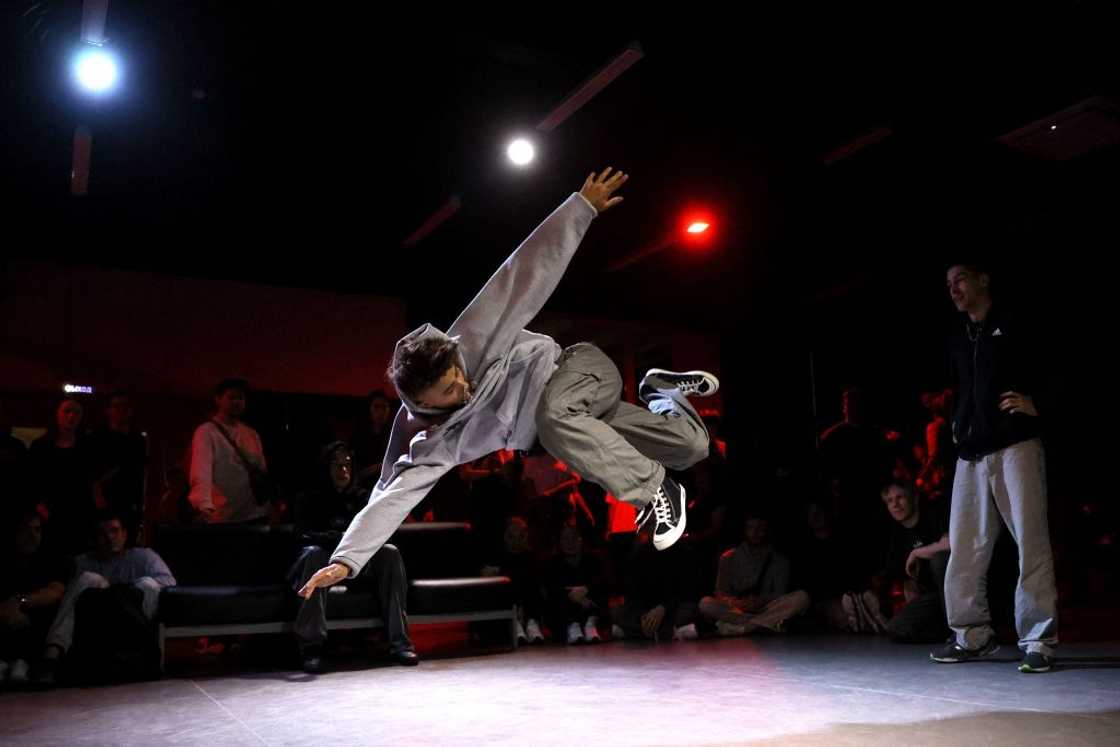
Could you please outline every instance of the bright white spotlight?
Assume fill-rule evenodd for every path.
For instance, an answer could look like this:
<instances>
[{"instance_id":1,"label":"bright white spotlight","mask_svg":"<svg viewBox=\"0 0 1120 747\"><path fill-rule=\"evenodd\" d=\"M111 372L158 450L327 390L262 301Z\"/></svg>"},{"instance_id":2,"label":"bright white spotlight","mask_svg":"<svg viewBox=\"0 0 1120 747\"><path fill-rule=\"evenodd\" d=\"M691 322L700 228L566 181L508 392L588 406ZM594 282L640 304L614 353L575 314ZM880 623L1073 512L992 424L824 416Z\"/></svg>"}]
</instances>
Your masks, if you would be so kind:
<instances>
[{"instance_id":1,"label":"bright white spotlight","mask_svg":"<svg viewBox=\"0 0 1120 747\"><path fill-rule=\"evenodd\" d=\"M526 166L533 161L535 154L535 149L530 141L520 138L513 141L508 147L507 154L512 163L521 167Z\"/></svg>"},{"instance_id":2,"label":"bright white spotlight","mask_svg":"<svg viewBox=\"0 0 1120 747\"><path fill-rule=\"evenodd\" d=\"M117 84L119 79L119 66L115 57L103 48L91 47L80 52L74 57L73 70L74 77L79 86L86 92L99 95L111 92Z\"/></svg>"}]
</instances>

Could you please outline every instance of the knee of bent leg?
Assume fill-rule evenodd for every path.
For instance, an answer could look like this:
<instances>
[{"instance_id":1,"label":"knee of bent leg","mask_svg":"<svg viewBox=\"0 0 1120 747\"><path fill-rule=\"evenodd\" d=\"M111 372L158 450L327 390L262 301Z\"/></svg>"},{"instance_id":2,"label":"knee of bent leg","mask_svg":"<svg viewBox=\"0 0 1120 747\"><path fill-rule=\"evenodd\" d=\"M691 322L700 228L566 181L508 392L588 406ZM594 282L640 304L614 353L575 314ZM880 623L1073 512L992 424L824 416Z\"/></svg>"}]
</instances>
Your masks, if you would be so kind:
<instances>
[{"instance_id":1,"label":"knee of bent leg","mask_svg":"<svg viewBox=\"0 0 1120 747\"><path fill-rule=\"evenodd\" d=\"M565 413L563 409L551 403L546 395L542 397L538 405L535 415L538 437L547 450L550 443L554 441L562 419Z\"/></svg>"},{"instance_id":2,"label":"knee of bent leg","mask_svg":"<svg viewBox=\"0 0 1120 747\"><path fill-rule=\"evenodd\" d=\"M76 580L77 585L83 588L99 588L101 589L108 588L110 584L104 577L96 573L85 571L79 574Z\"/></svg>"},{"instance_id":3,"label":"knee of bent leg","mask_svg":"<svg viewBox=\"0 0 1120 747\"><path fill-rule=\"evenodd\" d=\"M794 614L803 614L810 608L812 601L810 596L805 590L800 590L793 592L794 606L795 610Z\"/></svg>"},{"instance_id":4,"label":"knee of bent leg","mask_svg":"<svg viewBox=\"0 0 1120 747\"><path fill-rule=\"evenodd\" d=\"M687 452L685 459L687 466L692 466L706 459L709 455L709 437L706 431L700 430L691 438L687 441L686 448Z\"/></svg>"}]
</instances>

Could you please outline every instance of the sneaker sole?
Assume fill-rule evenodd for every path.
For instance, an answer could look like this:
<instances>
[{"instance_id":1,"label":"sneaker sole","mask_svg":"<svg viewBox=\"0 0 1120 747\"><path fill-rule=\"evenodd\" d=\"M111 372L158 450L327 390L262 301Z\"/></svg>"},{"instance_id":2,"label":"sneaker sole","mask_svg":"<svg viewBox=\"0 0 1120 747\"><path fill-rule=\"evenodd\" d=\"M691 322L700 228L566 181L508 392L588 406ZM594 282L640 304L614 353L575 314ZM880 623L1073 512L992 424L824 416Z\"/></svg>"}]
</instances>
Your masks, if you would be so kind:
<instances>
[{"instance_id":1,"label":"sneaker sole","mask_svg":"<svg viewBox=\"0 0 1120 747\"><path fill-rule=\"evenodd\" d=\"M706 397L714 394L720 389L720 383L717 377L709 372L698 370L683 372L679 372L656 368L652 368L647 371L644 378L653 375L686 376L702 377L711 382L712 387L707 393L691 395L689 396Z\"/></svg>"},{"instance_id":2,"label":"sneaker sole","mask_svg":"<svg viewBox=\"0 0 1120 747\"><path fill-rule=\"evenodd\" d=\"M945 664L962 663L986 659L998 652L1000 647L998 645L981 654L977 654L964 658L949 658L947 657L941 658L930 655L930 660L937 663L947 663Z\"/></svg>"},{"instance_id":3,"label":"sneaker sole","mask_svg":"<svg viewBox=\"0 0 1120 747\"><path fill-rule=\"evenodd\" d=\"M685 487L680 486L681 493L680 497L681 501L681 508L682 512L678 524L672 531L659 537L655 535L653 539L653 543L656 549L660 551L667 549L677 542L684 533L686 526L686 503L687 499Z\"/></svg>"},{"instance_id":4,"label":"sneaker sole","mask_svg":"<svg viewBox=\"0 0 1120 747\"><path fill-rule=\"evenodd\" d=\"M1018 669L1022 673L1044 673L1050 671L1052 667L1048 665L1044 667L1031 667L1025 664L1021 664Z\"/></svg>"}]
</instances>

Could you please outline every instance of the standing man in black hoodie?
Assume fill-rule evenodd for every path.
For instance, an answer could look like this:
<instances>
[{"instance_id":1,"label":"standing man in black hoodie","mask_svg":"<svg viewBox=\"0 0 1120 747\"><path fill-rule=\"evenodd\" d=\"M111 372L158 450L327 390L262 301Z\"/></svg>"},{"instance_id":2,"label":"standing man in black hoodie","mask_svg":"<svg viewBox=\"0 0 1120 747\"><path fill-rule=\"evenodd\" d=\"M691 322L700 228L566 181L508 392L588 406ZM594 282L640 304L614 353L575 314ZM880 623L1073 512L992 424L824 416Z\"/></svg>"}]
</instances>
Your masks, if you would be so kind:
<instances>
[{"instance_id":1,"label":"standing man in black hoodie","mask_svg":"<svg viewBox=\"0 0 1120 747\"><path fill-rule=\"evenodd\" d=\"M930 656L933 662L955 663L988 656L997 650L986 595L986 576L1002 520L1018 544L1020 573L1015 599L1016 626L1024 658L1018 670L1028 673L1049 671L1057 638L1056 587L1047 516L1047 501L1039 401L1044 395L1037 341L1004 308L993 305L988 271L976 264L955 264L947 272L948 292L957 310L966 315L963 326L951 342L950 357L959 399L951 426L960 453L952 496L949 536L951 549L945 587L948 622L955 636Z\"/></svg>"}]
</instances>

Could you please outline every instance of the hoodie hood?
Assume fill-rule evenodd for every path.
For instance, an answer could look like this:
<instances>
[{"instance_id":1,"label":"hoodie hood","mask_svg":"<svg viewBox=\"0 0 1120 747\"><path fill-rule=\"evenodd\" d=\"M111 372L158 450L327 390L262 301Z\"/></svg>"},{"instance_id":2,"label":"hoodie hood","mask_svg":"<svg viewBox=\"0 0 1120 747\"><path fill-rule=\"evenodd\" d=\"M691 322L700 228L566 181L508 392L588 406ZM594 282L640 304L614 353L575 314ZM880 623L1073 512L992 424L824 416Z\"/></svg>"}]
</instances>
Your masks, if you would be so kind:
<instances>
[{"instance_id":1,"label":"hoodie hood","mask_svg":"<svg viewBox=\"0 0 1120 747\"><path fill-rule=\"evenodd\" d=\"M430 324L425 324L411 332L397 342L394 354L404 345L416 340L429 338L459 342L459 336L452 337ZM437 408L423 407L414 402L405 393L397 391L401 401L410 413L414 415L435 416L441 416L454 412L456 408ZM462 349L457 349L457 363L461 370L469 377Z\"/></svg>"}]
</instances>

